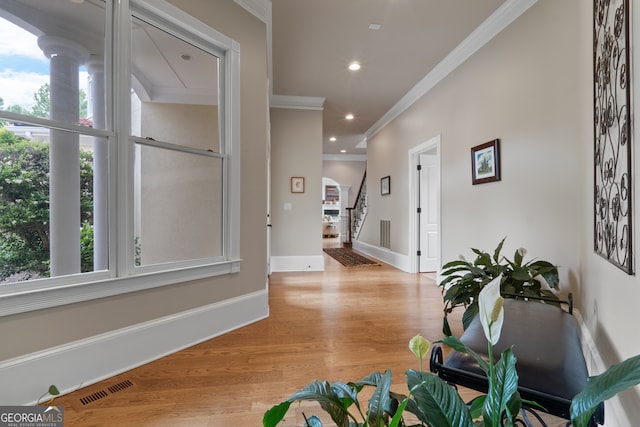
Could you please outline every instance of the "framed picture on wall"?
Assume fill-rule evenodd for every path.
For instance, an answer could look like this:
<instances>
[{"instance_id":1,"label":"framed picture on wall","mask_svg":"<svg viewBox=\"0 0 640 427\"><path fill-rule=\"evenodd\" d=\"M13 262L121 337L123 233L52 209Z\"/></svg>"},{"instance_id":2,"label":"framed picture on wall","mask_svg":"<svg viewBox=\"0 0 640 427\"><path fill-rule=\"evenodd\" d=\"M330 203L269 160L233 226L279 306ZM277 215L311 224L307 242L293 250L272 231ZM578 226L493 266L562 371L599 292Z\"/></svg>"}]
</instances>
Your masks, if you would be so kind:
<instances>
[{"instance_id":1,"label":"framed picture on wall","mask_svg":"<svg viewBox=\"0 0 640 427\"><path fill-rule=\"evenodd\" d=\"M381 178L381 195L389 195L390 193L390 176L386 176L386 177Z\"/></svg>"},{"instance_id":2,"label":"framed picture on wall","mask_svg":"<svg viewBox=\"0 0 640 427\"><path fill-rule=\"evenodd\" d=\"M291 177L291 193L304 193L305 189L304 188L304 177Z\"/></svg>"},{"instance_id":3,"label":"framed picture on wall","mask_svg":"<svg viewBox=\"0 0 640 427\"><path fill-rule=\"evenodd\" d=\"M500 163L499 138L471 148L472 174L472 183L473 185L496 181L500 181Z\"/></svg>"}]
</instances>

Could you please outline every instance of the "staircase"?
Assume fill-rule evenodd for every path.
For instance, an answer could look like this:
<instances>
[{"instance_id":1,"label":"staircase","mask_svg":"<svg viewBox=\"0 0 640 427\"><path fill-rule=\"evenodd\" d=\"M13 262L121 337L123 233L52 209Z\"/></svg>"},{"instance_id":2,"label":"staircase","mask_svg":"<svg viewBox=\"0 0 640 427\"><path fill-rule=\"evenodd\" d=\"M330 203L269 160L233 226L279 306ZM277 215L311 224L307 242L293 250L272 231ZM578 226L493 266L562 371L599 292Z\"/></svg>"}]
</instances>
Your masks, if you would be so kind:
<instances>
[{"instance_id":1,"label":"staircase","mask_svg":"<svg viewBox=\"0 0 640 427\"><path fill-rule=\"evenodd\" d=\"M346 243L350 245L353 239L357 239L367 213L367 199L366 176L366 172L364 173L361 185L353 208L347 208L349 219L349 239Z\"/></svg>"}]
</instances>

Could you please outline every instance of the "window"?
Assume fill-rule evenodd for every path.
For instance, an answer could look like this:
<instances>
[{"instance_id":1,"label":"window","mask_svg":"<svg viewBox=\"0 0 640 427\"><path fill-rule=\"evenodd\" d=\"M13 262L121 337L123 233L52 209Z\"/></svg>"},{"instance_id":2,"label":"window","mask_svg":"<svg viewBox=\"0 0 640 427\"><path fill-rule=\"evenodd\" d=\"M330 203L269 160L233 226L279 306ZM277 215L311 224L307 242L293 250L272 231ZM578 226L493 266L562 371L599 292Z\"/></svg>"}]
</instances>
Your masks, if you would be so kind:
<instances>
[{"instance_id":1,"label":"window","mask_svg":"<svg viewBox=\"0 0 640 427\"><path fill-rule=\"evenodd\" d=\"M0 292L8 314L237 271L238 262L239 157L233 155L238 143L239 49L236 43L163 1L132 1L128 12L110 0L60 1L36 2L21 0L0 5L0 83L3 88L0 101L0 267ZM20 293L25 288L33 291L34 299ZM81 284L68 291L62 284Z\"/></svg>"},{"instance_id":2,"label":"window","mask_svg":"<svg viewBox=\"0 0 640 427\"><path fill-rule=\"evenodd\" d=\"M136 248L135 255L136 266L145 266L201 259L216 259L222 256L222 210L224 157L219 140L220 133L219 82L220 55L211 44L201 43L205 48L196 47L191 39L170 33L147 21L134 17L132 21L132 101L132 141L135 145L134 231Z\"/></svg>"}]
</instances>

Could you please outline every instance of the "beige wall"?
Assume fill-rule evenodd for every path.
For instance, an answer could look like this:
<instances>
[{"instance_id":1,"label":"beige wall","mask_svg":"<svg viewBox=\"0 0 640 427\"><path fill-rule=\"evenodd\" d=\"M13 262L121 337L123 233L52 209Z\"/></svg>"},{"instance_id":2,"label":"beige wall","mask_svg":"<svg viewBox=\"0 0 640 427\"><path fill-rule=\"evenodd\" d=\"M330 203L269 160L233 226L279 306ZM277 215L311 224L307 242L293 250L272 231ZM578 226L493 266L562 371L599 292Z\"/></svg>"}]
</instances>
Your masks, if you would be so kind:
<instances>
[{"instance_id":1,"label":"beige wall","mask_svg":"<svg viewBox=\"0 0 640 427\"><path fill-rule=\"evenodd\" d=\"M501 239L507 235L506 253L511 255L516 248L524 245L532 256L549 259L560 264L564 292L575 286L578 271L580 230L575 218L581 215L579 187L584 166L575 160L576 154L589 147L589 142L580 141L576 74L578 70L576 47L578 40L576 10L576 1L556 2L542 0L482 48L422 98L368 142L368 188L378 189L381 176L391 175L391 195L382 198L379 191L369 191L369 212L360 239L375 245L378 241L378 219L392 219L392 250L406 255L408 251L408 195L406 190L409 178L408 150L440 134L442 163L442 260L447 261L461 254L470 255L470 247L493 250ZM474 186L471 182L470 148L496 138L501 139L502 181Z\"/></svg>"},{"instance_id":2,"label":"beige wall","mask_svg":"<svg viewBox=\"0 0 640 427\"><path fill-rule=\"evenodd\" d=\"M539 0L536 4L400 116L369 140L367 181L370 188L378 188L380 177L392 176L392 195L382 198L377 191L369 191L369 213L360 239L377 246L379 218L392 218L392 250L407 254L407 194L397 189L408 187L407 162L409 149L439 134L442 138L442 259L445 263L463 253L468 259L473 257L469 247L493 250L501 238L507 236L504 254L511 256L516 248L524 246L529 256L549 260L559 265L562 293L573 291L585 322L607 366L640 352L640 344L635 330L639 315L640 279L628 275L593 253L593 172L592 3L579 0ZM502 181L476 186L471 185L470 148L495 138L501 138ZM622 394L621 400L630 420L639 419L638 394L633 390ZM640 59L635 55L634 82L640 81ZM640 12L635 9L634 24L640 25ZM632 45L640 46L640 35L636 32ZM636 167L635 189L639 188L638 171ZM634 219L640 225L640 215L636 212ZM640 136L637 126L634 137L637 141ZM635 89L636 105L640 91Z\"/></svg>"},{"instance_id":3,"label":"beige wall","mask_svg":"<svg viewBox=\"0 0 640 427\"><path fill-rule=\"evenodd\" d=\"M593 145L593 128L584 126L585 139L589 141L589 150L579 160L587 166L583 172L581 191L583 195L582 209L585 214L582 219L581 270L580 290L582 311L587 325L606 364L611 364L640 353L640 342L637 338L637 325L640 319L638 304L640 300L640 280L637 273L631 276L626 274L594 253L593 248L594 237L593 228L593 157L591 149ZM638 124L639 118L637 107L640 103L640 62L640 32L631 30L633 37L631 45L633 94L632 105L637 106L632 120ZM640 393L635 389L621 394L621 400L630 421L640 420ZM634 184L633 198L637 201L640 194L640 164L639 150L634 150ZM580 16L583 23L581 32L587 37L587 31L591 31L590 19L591 5L581 5ZM585 67L591 67L592 61L590 49L586 47L582 53L581 62ZM581 113L585 118L591 120L593 113L591 98L583 107ZM640 8L632 7L633 18L631 28L640 26ZM635 247L635 265L637 271L639 256L637 230L631 239ZM633 132L634 149L640 140L640 128L636 125ZM635 203L634 226L636 231L640 223L638 203ZM591 96L592 90L590 81L583 85L587 96Z\"/></svg>"},{"instance_id":4,"label":"beige wall","mask_svg":"<svg viewBox=\"0 0 640 427\"><path fill-rule=\"evenodd\" d=\"M271 255L279 257L288 256L322 256L322 111L271 108L271 220L272 226ZM305 177L305 193L290 193L290 177ZM291 210L285 210L284 205L289 204Z\"/></svg>"},{"instance_id":5,"label":"beige wall","mask_svg":"<svg viewBox=\"0 0 640 427\"><path fill-rule=\"evenodd\" d=\"M240 255L243 260L238 274L162 287L157 289L122 295L0 318L0 331L4 343L0 348L0 361L54 346L221 301L265 289L266 282L266 165L267 89L266 24L230 0L219 0L214 3L207 0L169 0L175 5L239 43L241 55L241 121L241 226Z\"/></svg>"}]
</instances>

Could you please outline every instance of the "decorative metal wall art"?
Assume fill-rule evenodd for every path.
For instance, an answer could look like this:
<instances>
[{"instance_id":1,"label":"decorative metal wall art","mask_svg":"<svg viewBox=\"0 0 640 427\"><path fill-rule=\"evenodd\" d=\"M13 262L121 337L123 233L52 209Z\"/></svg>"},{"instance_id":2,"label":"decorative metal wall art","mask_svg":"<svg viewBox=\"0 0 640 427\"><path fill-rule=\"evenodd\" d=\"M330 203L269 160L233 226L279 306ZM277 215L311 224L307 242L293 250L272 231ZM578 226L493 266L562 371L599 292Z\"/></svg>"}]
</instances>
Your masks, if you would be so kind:
<instances>
[{"instance_id":1,"label":"decorative metal wall art","mask_svg":"<svg viewBox=\"0 0 640 427\"><path fill-rule=\"evenodd\" d=\"M594 176L594 251L629 274L633 274L632 192L631 112L631 84L629 40L629 0L594 0Z\"/></svg>"}]
</instances>

